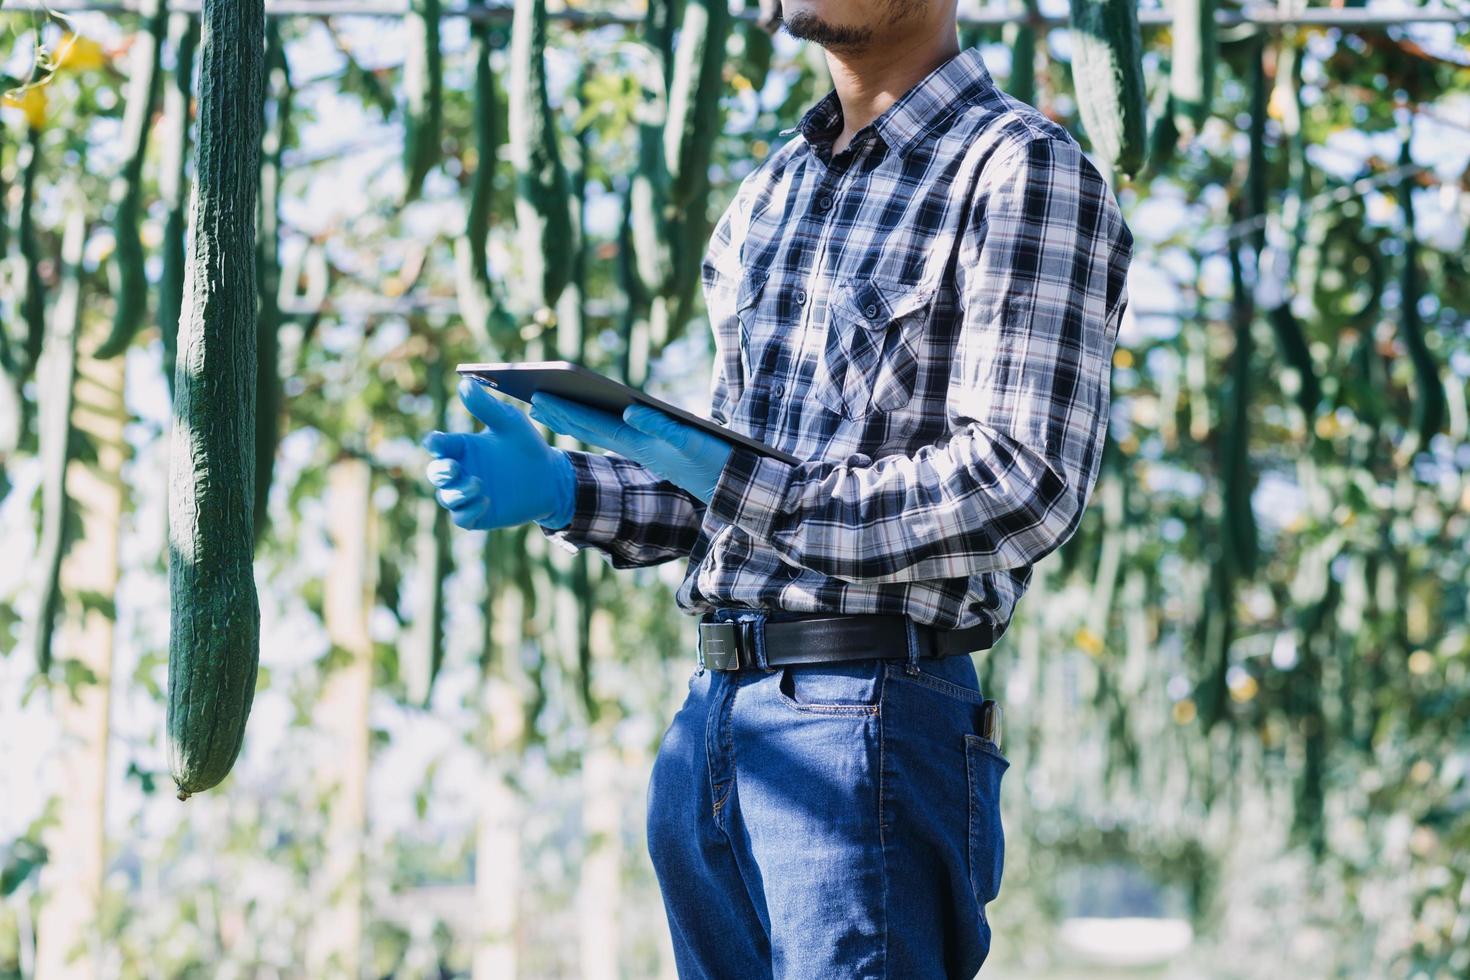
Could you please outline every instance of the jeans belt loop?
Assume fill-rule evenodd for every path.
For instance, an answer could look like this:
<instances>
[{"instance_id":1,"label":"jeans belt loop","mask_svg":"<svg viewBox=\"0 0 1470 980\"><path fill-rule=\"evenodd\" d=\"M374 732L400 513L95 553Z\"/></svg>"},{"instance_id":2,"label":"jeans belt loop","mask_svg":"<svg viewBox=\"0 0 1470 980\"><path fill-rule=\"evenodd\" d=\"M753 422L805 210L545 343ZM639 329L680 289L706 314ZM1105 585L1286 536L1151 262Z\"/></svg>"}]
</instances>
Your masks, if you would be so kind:
<instances>
[{"instance_id":1,"label":"jeans belt loop","mask_svg":"<svg viewBox=\"0 0 1470 980\"><path fill-rule=\"evenodd\" d=\"M766 636L764 627L767 620L767 614L762 611L756 611L742 616L739 621L740 641L743 665L758 665L767 675L776 669L770 666L767 659Z\"/></svg>"},{"instance_id":2,"label":"jeans belt loop","mask_svg":"<svg viewBox=\"0 0 1470 980\"><path fill-rule=\"evenodd\" d=\"M917 661L921 655L919 634L917 626L911 618L904 616L904 625L907 643L907 656L904 671L911 676L921 672Z\"/></svg>"}]
</instances>

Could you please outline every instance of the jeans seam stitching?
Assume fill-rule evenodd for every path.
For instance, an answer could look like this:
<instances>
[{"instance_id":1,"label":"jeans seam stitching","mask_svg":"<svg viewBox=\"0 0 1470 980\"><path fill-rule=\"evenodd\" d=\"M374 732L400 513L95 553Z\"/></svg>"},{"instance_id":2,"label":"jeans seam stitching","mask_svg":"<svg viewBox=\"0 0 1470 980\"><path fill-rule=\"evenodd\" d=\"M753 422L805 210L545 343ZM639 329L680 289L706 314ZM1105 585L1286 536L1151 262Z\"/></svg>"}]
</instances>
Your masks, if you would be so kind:
<instances>
[{"instance_id":1,"label":"jeans seam stitching","mask_svg":"<svg viewBox=\"0 0 1470 980\"><path fill-rule=\"evenodd\" d=\"M923 672L912 675L908 675L908 679L943 693L951 695L957 699L977 704L981 703L984 699L984 692L970 689L941 678Z\"/></svg>"},{"instance_id":2,"label":"jeans seam stitching","mask_svg":"<svg viewBox=\"0 0 1470 980\"><path fill-rule=\"evenodd\" d=\"M776 686L777 698L782 704L794 711L805 714L842 714L876 716L880 715L884 679L887 673L887 666L883 663L878 671L878 685L877 702L873 704L850 704L797 702L786 694L781 688L779 680ZM776 672L784 673L788 665L776 667Z\"/></svg>"},{"instance_id":3,"label":"jeans seam stitching","mask_svg":"<svg viewBox=\"0 0 1470 980\"><path fill-rule=\"evenodd\" d=\"M881 906L883 921L883 946L882 975L887 976L890 956L889 949L889 925L888 904L889 882L888 853L885 830L886 807L884 772L886 755L886 740L883 719L880 714L878 724L879 757L878 778L878 828L880 839L880 856L882 868L882 897ZM888 671L886 665L879 675L879 700L881 704Z\"/></svg>"},{"instance_id":4,"label":"jeans seam stitching","mask_svg":"<svg viewBox=\"0 0 1470 980\"><path fill-rule=\"evenodd\" d=\"M975 781L971 740L974 736L965 734L965 747L967 785L966 840L966 872L971 885L972 897L978 909L982 908L975 880L975 856L974 825L977 818L975 796Z\"/></svg>"}]
</instances>

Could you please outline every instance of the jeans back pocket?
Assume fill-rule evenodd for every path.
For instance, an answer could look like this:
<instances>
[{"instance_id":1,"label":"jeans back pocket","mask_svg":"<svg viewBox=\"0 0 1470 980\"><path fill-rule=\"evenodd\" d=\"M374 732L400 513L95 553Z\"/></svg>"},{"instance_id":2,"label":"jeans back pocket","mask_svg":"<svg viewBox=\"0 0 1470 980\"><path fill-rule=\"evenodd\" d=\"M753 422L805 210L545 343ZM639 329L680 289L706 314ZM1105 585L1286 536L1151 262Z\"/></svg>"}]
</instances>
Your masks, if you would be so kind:
<instances>
[{"instance_id":1,"label":"jeans back pocket","mask_svg":"<svg viewBox=\"0 0 1470 980\"><path fill-rule=\"evenodd\" d=\"M964 737L968 786L968 869L979 913L983 918L985 904L997 897L1003 872L1004 836L1000 811L1000 786L1009 762L994 742L977 734L966 733Z\"/></svg>"}]
</instances>

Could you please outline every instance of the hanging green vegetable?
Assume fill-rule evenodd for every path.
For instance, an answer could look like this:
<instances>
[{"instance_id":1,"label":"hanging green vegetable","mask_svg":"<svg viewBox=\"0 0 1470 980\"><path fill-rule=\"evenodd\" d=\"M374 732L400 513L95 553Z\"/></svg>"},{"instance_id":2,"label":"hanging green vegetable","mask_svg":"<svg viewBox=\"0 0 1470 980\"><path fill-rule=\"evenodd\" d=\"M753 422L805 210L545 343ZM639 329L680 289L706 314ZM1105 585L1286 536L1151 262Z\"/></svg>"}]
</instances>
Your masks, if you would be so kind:
<instances>
[{"instance_id":1,"label":"hanging green vegetable","mask_svg":"<svg viewBox=\"0 0 1470 980\"><path fill-rule=\"evenodd\" d=\"M1172 48L1169 81L1171 112L1176 130L1191 136L1201 128L1209 114L1213 91L1216 56L1215 13L1216 0L1177 0L1172 4L1173 20L1171 31Z\"/></svg>"},{"instance_id":2,"label":"hanging green vegetable","mask_svg":"<svg viewBox=\"0 0 1470 980\"><path fill-rule=\"evenodd\" d=\"M719 131L725 46L733 22L724 0L692 0L686 5L678 39L664 134L664 167L668 179L666 205L672 221L667 236L672 245L673 311L665 343L692 314L700 280L700 266L712 225L708 214L709 168L715 143L708 134Z\"/></svg>"},{"instance_id":3,"label":"hanging green vegetable","mask_svg":"<svg viewBox=\"0 0 1470 980\"><path fill-rule=\"evenodd\" d=\"M1145 178L1153 178L1167 172L1176 157L1179 132L1175 124L1172 99L1166 88L1160 85L1156 92L1155 102L1150 111L1151 124L1149 132L1149 144L1142 172Z\"/></svg>"},{"instance_id":4,"label":"hanging green vegetable","mask_svg":"<svg viewBox=\"0 0 1470 980\"><path fill-rule=\"evenodd\" d=\"M403 652L402 667L408 702L428 708L435 682L444 659L445 580L452 570L449 513L429 495L425 495L419 501L415 549L415 574L419 604L413 615L412 628ZM447 430L448 389L443 352L436 349L425 361L433 414L433 429Z\"/></svg>"},{"instance_id":5,"label":"hanging green vegetable","mask_svg":"<svg viewBox=\"0 0 1470 980\"><path fill-rule=\"evenodd\" d=\"M498 87L491 62L492 51L498 46L498 31L486 19L473 21L470 27L472 59L475 66L474 117L476 165L470 179L470 199L466 227L473 274L483 283L489 283L489 273L486 255L486 243L489 232L495 172L499 151L499 134L501 111Z\"/></svg>"},{"instance_id":6,"label":"hanging green vegetable","mask_svg":"<svg viewBox=\"0 0 1470 980\"><path fill-rule=\"evenodd\" d=\"M643 40L649 56L645 63L647 70L640 73L639 134L639 158L630 182L631 227L635 264L634 268L642 282L642 291L651 298L667 295L674 287L673 256L675 248L668 230L672 217L667 198L668 177L664 160L664 133L668 119L669 86L674 73L673 35L684 0L649 0L645 14ZM766 17L766 0L762 0L762 19Z\"/></svg>"},{"instance_id":7,"label":"hanging green vegetable","mask_svg":"<svg viewBox=\"0 0 1470 980\"><path fill-rule=\"evenodd\" d=\"M440 40L441 0L411 0L404 22L406 46L404 70L405 109L405 177L404 203L415 200L421 195L423 182L430 169L439 162L443 106L442 54Z\"/></svg>"},{"instance_id":8,"label":"hanging green vegetable","mask_svg":"<svg viewBox=\"0 0 1470 980\"><path fill-rule=\"evenodd\" d=\"M20 301L21 314L26 326L23 356L22 378L27 377L34 371L39 358L46 330L45 309L45 287L39 271L41 256L34 215L38 178L43 165L42 142L43 126L33 121L27 126L26 141L17 162L22 174L20 210L17 231L18 243L24 268L22 278L24 294Z\"/></svg>"},{"instance_id":9,"label":"hanging green vegetable","mask_svg":"<svg viewBox=\"0 0 1470 980\"><path fill-rule=\"evenodd\" d=\"M1294 398L1306 417L1308 431L1311 431L1321 397L1321 388L1302 324L1292 312L1288 296L1267 310L1267 318L1273 330L1282 355L1290 371L1282 376L1288 394Z\"/></svg>"},{"instance_id":10,"label":"hanging green vegetable","mask_svg":"<svg viewBox=\"0 0 1470 980\"><path fill-rule=\"evenodd\" d=\"M256 684L259 647L259 609L253 574L256 334L255 221L257 207L264 52L262 0L204 0L195 196L186 279L187 312L181 328L168 490L169 506L171 616L167 724L170 768L181 799L218 784L228 774L239 752Z\"/></svg>"},{"instance_id":11,"label":"hanging green vegetable","mask_svg":"<svg viewBox=\"0 0 1470 980\"><path fill-rule=\"evenodd\" d=\"M112 224L116 243L111 281L115 304L112 331L94 355L104 359L123 353L146 316L148 286L140 227L144 215L143 174L149 132L161 89L161 55L170 16L162 0L144 0L141 9L147 36L134 42L122 138L127 157L120 175L113 182L111 196L114 207Z\"/></svg>"},{"instance_id":12,"label":"hanging green vegetable","mask_svg":"<svg viewBox=\"0 0 1470 980\"><path fill-rule=\"evenodd\" d=\"M1223 539L1233 571L1243 579L1255 573L1258 557L1258 535L1251 502L1256 483L1250 469L1249 442L1249 408L1253 380L1252 365L1254 346L1251 324L1254 317L1254 310L1246 285L1238 247L1231 247L1235 349L1231 355L1230 382L1222 398L1225 406L1222 421L1225 426L1221 442L1221 469L1223 504Z\"/></svg>"},{"instance_id":13,"label":"hanging green vegetable","mask_svg":"<svg viewBox=\"0 0 1470 980\"><path fill-rule=\"evenodd\" d=\"M1446 399L1439 367L1425 340L1424 327L1419 310L1423 289L1420 273L1412 194L1415 185L1410 149L1412 125L1405 131L1398 163L1403 172L1399 182L1399 199L1404 222L1404 247L1400 284L1400 332L1414 369L1416 388L1412 423L1414 436L1408 445L1408 454L1427 448L1431 439L1445 425Z\"/></svg>"},{"instance_id":14,"label":"hanging green vegetable","mask_svg":"<svg viewBox=\"0 0 1470 980\"><path fill-rule=\"evenodd\" d=\"M669 180L669 203L678 211L703 205L708 189L708 171L715 141L709 137L718 127L725 47L732 21L727 4L718 0L690 0L685 9L675 57L674 71L670 86L668 119L664 132L664 157Z\"/></svg>"},{"instance_id":15,"label":"hanging green vegetable","mask_svg":"<svg viewBox=\"0 0 1470 980\"><path fill-rule=\"evenodd\" d=\"M34 638L34 652L38 673L44 675L50 670L52 637L60 598L59 579L61 562L67 546L66 533L69 505L65 487L66 470L71 457L71 418L73 406L78 334L81 322L82 262L87 233L85 213L79 200L71 205L63 235L62 252L63 277L38 370L40 406L39 437L42 478L42 515L35 567L38 573L39 590Z\"/></svg>"},{"instance_id":16,"label":"hanging green vegetable","mask_svg":"<svg viewBox=\"0 0 1470 980\"><path fill-rule=\"evenodd\" d=\"M171 19L169 33L176 60L173 78L164 100L165 127L162 170L159 178L160 194L167 212L162 251L163 265L159 295L159 325L163 350L163 367L171 398L173 391L179 321L182 304L186 261L185 244L188 217L187 164L191 146L189 137L193 88L194 55L199 36L198 20L191 14L174 13Z\"/></svg>"},{"instance_id":17,"label":"hanging green vegetable","mask_svg":"<svg viewBox=\"0 0 1470 980\"><path fill-rule=\"evenodd\" d=\"M1004 32L1004 38L1011 50L1011 72L1006 87L1009 95L1029 105L1034 105L1036 98L1035 75L1036 33L1029 20L1039 16L1037 0L1025 0L1024 16L1029 19L1007 23Z\"/></svg>"},{"instance_id":18,"label":"hanging green vegetable","mask_svg":"<svg viewBox=\"0 0 1470 980\"><path fill-rule=\"evenodd\" d=\"M558 133L546 86L545 52L547 29L546 0L515 0L510 55L509 116L509 154L516 176L516 216L519 245L527 284L537 295L535 305L553 308L570 278L573 247L569 181L558 146Z\"/></svg>"},{"instance_id":19,"label":"hanging green vegetable","mask_svg":"<svg viewBox=\"0 0 1470 980\"><path fill-rule=\"evenodd\" d=\"M263 116L257 245L257 273L259 312L257 325L256 470L253 524L254 539L258 545L268 524L268 505L280 428L281 394L279 329L280 325L279 294L281 274L279 255L279 209L283 171L283 155L291 116L292 90L288 62L276 20L268 21L266 27L266 90L270 97L262 106L271 110Z\"/></svg>"},{"instance_id":20,"label":"hanging green vegetable","mask_svg":"<svg viewBox=\"0 0 1470 980\"><path fill-rule=\"evenodd\" d=\"M1135 176L1144 163L1147 145L1147 104L1136 3L1125 0L1069 0L1072 55L1071 68L1080 116L1091 143L1110 168L1129 177Z\"/></svg>"},{"instance_id":21,"label":"hanging green vegetable","mask_svg":"<svg viewBox=\"0 0 1470 980\"><path fill-rule=\"evenodd\" d=\"M743 44L743 51L739 72L750 84L757 94L764 89L771 65L774 48L772 34L779 26L779 21L769 26L763 23L760 13L753 19L741 19L739 29ZM747 0L745 5L747 9L753 6L759 11L759 4L754 0Z\"/></svg>"}]
</instances>

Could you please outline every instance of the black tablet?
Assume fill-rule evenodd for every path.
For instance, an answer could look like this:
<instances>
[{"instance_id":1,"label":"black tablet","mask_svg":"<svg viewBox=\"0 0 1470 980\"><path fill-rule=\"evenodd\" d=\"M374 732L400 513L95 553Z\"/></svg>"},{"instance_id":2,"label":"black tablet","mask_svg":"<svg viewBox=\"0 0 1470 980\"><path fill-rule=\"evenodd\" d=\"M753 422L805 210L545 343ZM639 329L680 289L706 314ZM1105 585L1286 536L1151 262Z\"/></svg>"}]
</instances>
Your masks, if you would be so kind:
<instances>
[{"instance_id":1,"label":"black tablet","mask_svg":"<svg viewBox=\"0 0 1470 980\"><path fill-rule=\"evenodd\" d=\"M557 360L551 361L508 363L472 363L456 365L457 372L480 382L497 391L529 403L533 394L540 391L619 415L629 404L638 403L650 406L719 437L744 446L761 454L798 466L802 461L791 454L771 447L749 436L736 432L709 419L695 415L666 402L572 362Z\"/></svg>"}]
</instances>

